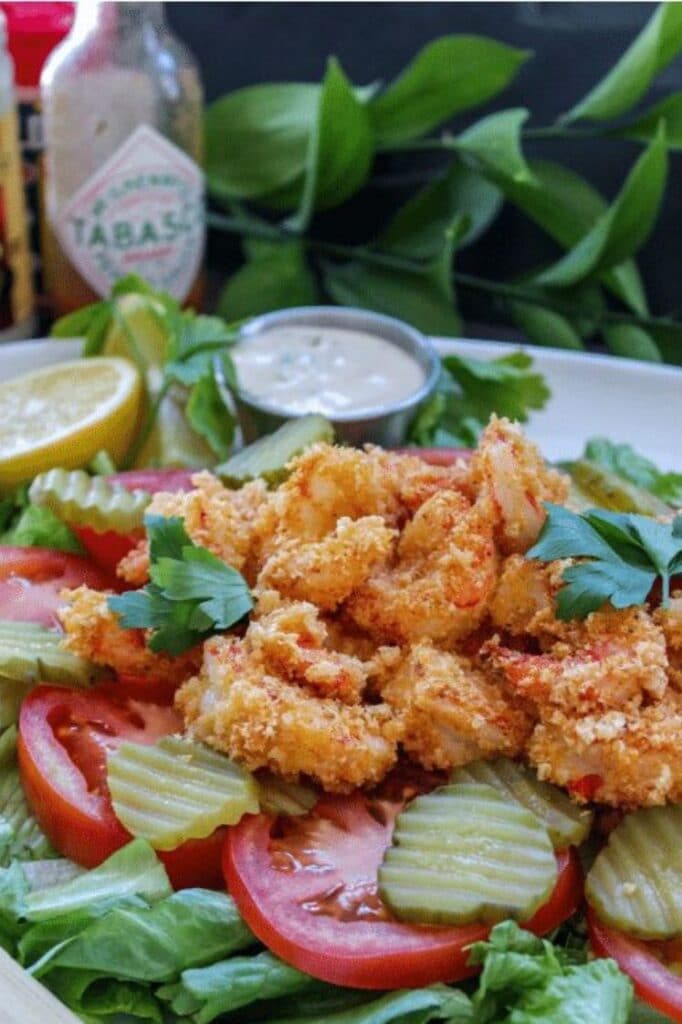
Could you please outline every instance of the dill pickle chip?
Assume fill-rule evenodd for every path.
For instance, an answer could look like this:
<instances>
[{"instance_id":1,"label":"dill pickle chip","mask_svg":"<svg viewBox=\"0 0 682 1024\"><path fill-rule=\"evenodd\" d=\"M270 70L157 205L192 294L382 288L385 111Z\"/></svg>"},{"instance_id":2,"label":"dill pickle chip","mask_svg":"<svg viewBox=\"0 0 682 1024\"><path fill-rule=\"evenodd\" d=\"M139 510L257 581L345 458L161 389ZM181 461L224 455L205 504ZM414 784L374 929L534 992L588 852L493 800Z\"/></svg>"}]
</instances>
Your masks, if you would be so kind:
<instances>
[{"instance_id":1,"label":"dill pickle chip","mask_svg":"<svg viewBox=\"0 0 682 1024\"><path fill-rule=\"evenodd\" d=\"M319 798L319 793L310 786L284 780L268 772L259 773L257 781L260 807L263 812L291 816L303 815L310 811Z\"/></svg>"},{"instance_id":2,"label":"dill pickle chip","mask_svg":"<svg viewBox=\"0 0 682 1024\"><path fill-rule=\"evenodd\" d=\"M610 834L607 845L599 852L587 877L585 889L586 898L605 924L643 939L668 939L682 934L682 805L642 808L627 815Z\"/></svg>"},{"instance_id":3,"label":"dill pickle chip","mask_svg":"<svg viewBox=\"0 0 682 1024\"><path fill-rule=\"evenodd\" d=\"M68 470L56 468L38 475L29 488L29 499L35 505L46 507L66 524L90 527L97 532L113 531L124 535L142 527L144 512L150 501L150 494L141 490L129 490L120 483L112 482L101 476L92 477L82 470Z\"/></svg>"},{"instance_id":4,"label":"dill pickle chip","mask_svg":"<svg viewBox=\"0 0 682 1024\"><path fill-rule=\"evenodd\" d=\"M334 439L333 427L323 416L316 414L308 414L296 419L288 421L272 433L261 438L236 453L216 468L215 472L228 486L238 486L258 477L262 477L271 485L281 482L287 476L286 467L291 459L316 442L325 442L332 443Z\"/></svg>"},{"instance_id":5,"label":"dill pickle chip","mask_svg":"<svg viewBox=\"0 0 682 1024\"><path fill-rule=\"evenodd\" d=\"M424 924L461 925L476 921L494 922L510 917L525 922L547 900L557 881L557 863L547 829L533 813L486 784L464 782L443 787L415 799L397 817L391 846L386 852L378 873L379 893L398 919Z\"/></svg>"},{"instance_id":6,"label":"dill pickle chip","mask_svg":"<svg viewBox=\"0 0 682 1024\"><path fill-rule=\"evenodd\" d=\"M148 840L156 849L165 850L173 849L188 839L208 837L219 825L235 824L245 813L257 813L259 809L257 784L251 774L224 756L200 744L178 737L164 737L153 746L124 742L108 757L107 780L114 810L121 823L135 836Z\"/></svg>"},{"instance_id":7,"label":"dill pickle chip","mask_svg":"<svg viewBox=\"0 0 682 1024\"><path fill-rule=\"evenodd\" d=\"M586 459L581 459L569 464L568 470L572 478L584 494L601 507L615 511L635 513L652 516L667 515L673 511L671 507L654 495L598 464Z\"/></svg>"},{"instance_id":8,"label":"dill pickle chip","mask_svg":"<svg viewBox=\"0 0 682 1024\"><path fill-rule=\"evenodd\" d=\"M508 759L503 758L492 761L477 761L455 770L450 779L450 783L482 783L492 786L505 797L513 798L536 815L546 826L555 849L563 849L571 845L579 845L589 834L593 818L591 811L574 803L564 791L554 785L540 781L532 769Z\"/></svg>"},{"instance_id":9,"label":"dill pickle chip","mask_svg":"<svg viewBox=\"0 0 682 1024\"><path fill-rule=\"evenodd\" d=\"M39 682L47 682L60 685L84 687L93 681L102 677L104 671L87 660L61 649L62 636L58 631L47 629L39 624L10 621L0 621L0 680L13 680L16 684L33 684Z\"/></svg>"}]
</instances>

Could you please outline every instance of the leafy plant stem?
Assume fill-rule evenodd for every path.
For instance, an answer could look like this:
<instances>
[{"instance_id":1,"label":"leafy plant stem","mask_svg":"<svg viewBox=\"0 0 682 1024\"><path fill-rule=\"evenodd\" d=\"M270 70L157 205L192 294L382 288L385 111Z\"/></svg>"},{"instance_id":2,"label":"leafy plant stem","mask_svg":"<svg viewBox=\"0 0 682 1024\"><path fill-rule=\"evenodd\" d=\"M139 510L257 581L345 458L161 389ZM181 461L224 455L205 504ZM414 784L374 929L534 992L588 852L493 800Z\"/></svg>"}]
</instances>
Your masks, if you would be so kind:
<instances>
[{"instance_id":1,"label":"leafy plant stem","mask_svg":"<svg viewBox=\"0 0 682 1024\"><path fill-rule=\"evenodd\" d=\"M162 403L166 397L173 381L166 379L148 409L144 422L128 452L121 466L121 470L127 470L133 467L140 453L143 449L152 431Z\"/></svg>"}]
</instances>

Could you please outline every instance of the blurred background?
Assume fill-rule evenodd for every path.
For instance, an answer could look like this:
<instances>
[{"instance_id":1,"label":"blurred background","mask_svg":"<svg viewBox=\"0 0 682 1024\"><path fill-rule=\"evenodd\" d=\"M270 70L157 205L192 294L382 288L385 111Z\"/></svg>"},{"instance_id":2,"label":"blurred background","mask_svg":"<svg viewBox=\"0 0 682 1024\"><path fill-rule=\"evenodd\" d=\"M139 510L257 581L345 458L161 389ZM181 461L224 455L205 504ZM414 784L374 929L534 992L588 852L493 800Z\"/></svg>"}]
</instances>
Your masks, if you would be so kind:
<instances>
[{"instance_id":1,"label":"blurred background","mask_svg":"<svg viewBox=\"0 0 682 1024\"><path fill-rule=\"evenodd\" d=\"M391 81L422 45L448 32L483 34L534 52L534 59L524 65L515 81L485 111L525 105L533 112L532 128L548 123L578 100L610 69L655 10L652 3L227 3L167 3L167 20L193 51L201 68L208 101L244 85L270 81L320 81L328 55L335 54L354 82ZM325 216L325 234L350 241L386 219L388 213L439 166L439 154L380 157L373 184L339 213ZM556 247L525 217L507 203L501 217L476 245L463 251L457 260L461 270L484 275L494 266L496 277L512 276L522 268L556 257ZM679 304L680 225L682 221L682 189L675 187L676 162L673 158L671 179L659 223L638 259L653 308L663 313ZM559 160L586 176L609 200L616 194L640 147L632 143L600 145L573 140L526 143L526 154ZM682 62L675 62L656 79L647 100L647 107L682 86ZM211 265L220 262L226 269L239 263L239 248L213 236L209 253ZM452 125L471 123L470 111Z\"/></svg>"}]
</instances>

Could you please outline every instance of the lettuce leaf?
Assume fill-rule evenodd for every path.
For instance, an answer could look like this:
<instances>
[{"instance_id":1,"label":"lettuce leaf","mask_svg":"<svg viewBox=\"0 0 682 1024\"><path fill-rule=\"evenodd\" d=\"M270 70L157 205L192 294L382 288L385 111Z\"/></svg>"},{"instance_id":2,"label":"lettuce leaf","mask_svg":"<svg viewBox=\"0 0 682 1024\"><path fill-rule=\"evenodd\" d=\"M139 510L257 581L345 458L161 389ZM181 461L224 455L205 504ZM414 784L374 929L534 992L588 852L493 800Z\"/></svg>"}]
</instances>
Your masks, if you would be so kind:
<instances>
[{"instance_id":1,"label":"lettuce leaf","mask_svg":"<svg viewBox=\"0 0 682 1024\"><path fill-rule=\"evenodd\" d=\"M673 506L682 507L682 474L673 472L661 472L655 464L638 453L629 444L619 444L602 437L595 437L588 441L585 448L584 458L614 473L618 476L648 491Z\"/></svg>"}]
</instances>

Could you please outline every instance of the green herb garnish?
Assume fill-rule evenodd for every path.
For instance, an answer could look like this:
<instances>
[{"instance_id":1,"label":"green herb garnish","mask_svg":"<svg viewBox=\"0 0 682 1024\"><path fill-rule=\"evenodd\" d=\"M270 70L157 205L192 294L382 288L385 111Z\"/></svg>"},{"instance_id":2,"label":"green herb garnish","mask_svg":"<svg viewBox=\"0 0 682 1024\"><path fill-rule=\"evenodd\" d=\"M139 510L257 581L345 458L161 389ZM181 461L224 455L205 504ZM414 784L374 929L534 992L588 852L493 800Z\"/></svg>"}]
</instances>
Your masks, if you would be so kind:
<instances>
[{"instance_id":1,"label":"green herb garnish","mask_svg":"<svg viewBox=\"0 0 682 1024\"><path fill-rule=\"evenodd\" d=\"M148 645L152 651L178 655L216 632L228 629L246 615L254 606L247 583L240 574L206 549L195 545L186 532L181 518L149 515L145 517L145 525L150 543L150 583L141 589L110 597L107 605L119 618L123 628L142 628L152 630Z\"/></svg>"},{"instance_id":2,"label":"green herb garnish","mask_svg":"<svg viewBox=\"0 0 682 1024\"><path fill-rule=\"evenodd\" d=\"M661 472L655 464L637 452L629 444L618 444L601 437L595 437L587 442L584 454L585 458L639 487L650 492L671 505L682 506L682 474L674 472Z\"/></svg>"},{"instance_id":3,"label":"green herb garnish","mask_svg":"<svg viewBox=\"0 0 682 1024\"><path fill-rule=\"evenodd\" d=\"M585 560L566 569L563 575L564 585L557 595L557 615L560 620L582 619L608 602L616 609L643 604L655 582L660 579L663 606L669 603L671 577L682 570L682 513L669 523L661 523L649 517L594 509L578 515L561 506L545 503L547 518L537 542L525 556L547 562L565 558L580 558Z\"/></svg>"},{"instance_id":4,"label":"green herb garnish","mask_svg":"<svg viewBox=\"0 0 682 1024\"><path fill-rule=\"evenodd\" d=\"M474 359L456 355L448 356L442 359L443 372L436 392L420 411L410 430L410 440L419 445L430 446L474 446L493 412L526 423L530 410L543 408L551 394L543 376L532 369L532 358L525 353L518 351L491 361Z\"/></svg>"}]
</instances>

